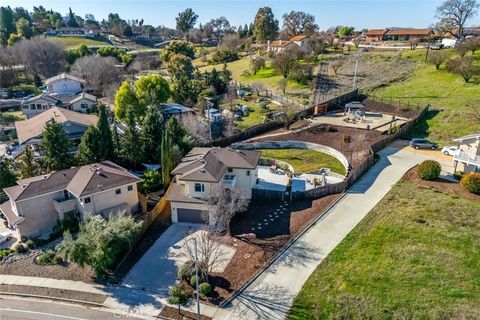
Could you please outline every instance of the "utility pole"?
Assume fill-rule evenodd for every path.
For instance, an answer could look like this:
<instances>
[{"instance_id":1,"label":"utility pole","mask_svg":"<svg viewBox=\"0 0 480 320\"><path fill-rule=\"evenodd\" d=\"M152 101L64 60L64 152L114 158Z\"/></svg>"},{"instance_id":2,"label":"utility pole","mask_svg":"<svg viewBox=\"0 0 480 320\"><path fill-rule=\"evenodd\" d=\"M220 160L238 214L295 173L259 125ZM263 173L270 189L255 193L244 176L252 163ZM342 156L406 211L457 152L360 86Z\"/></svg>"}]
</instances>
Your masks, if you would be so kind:
<instances>
[{"instance_id":1,"label":"utility pole","mask_svg":"<svg viewBox=\"0 0 480 320\"><path fill-rule=\"evenodd\" d=\"M200 308L199 293L199 269L197 243L197 241L196 236L193 236L189 239L185 241L189 242L187 241L193 241L194 243L194 248L195 268L195 273L196 279L195 283L196 291L196 303L197 311L196 318L197 320L201 320Z\"/></svg>"}]
</instances>

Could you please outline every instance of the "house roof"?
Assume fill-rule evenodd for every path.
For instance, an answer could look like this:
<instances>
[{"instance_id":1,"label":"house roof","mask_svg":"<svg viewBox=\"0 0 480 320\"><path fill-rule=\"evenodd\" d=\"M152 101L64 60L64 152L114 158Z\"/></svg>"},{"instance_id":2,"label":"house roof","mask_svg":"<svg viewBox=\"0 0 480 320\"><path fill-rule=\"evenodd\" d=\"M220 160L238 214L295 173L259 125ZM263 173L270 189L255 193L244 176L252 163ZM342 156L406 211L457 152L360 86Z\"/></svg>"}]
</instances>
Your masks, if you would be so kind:
<instances>
[{"instance_id":1,"label":"house roof","mask_svg":"<svg viewBox=\"0 0 480 320\"><path fill-rule=\"evenodd\" d=\"M67 79L77 81L85 84L86 82L86 81L80 78L70 75L66 73L62 73L58 75L45 80L45 84L48 85L52 83L56 82L60 80L64 80Z\"/></svg>"},{"instance_id":2,"label":"house roof","mask_svg":"<svg viewBox=\"0 0 480 320\"><path fill-rule=\"evenodd\" d=\"M71 100L70 99L70 103L74 103L86 99L84 100L88 100L96 102L97 98L97 97L91 94L89 94L83 91Z\"/></svg>"},{"instance_id":3,"label":"house roof","mask_svg":"<svg viewBox=\"0 0 480 320\"><path fill-rule=\"evenodd\" d=\"M426 36L434 32L433 31L432 29L413 29L409 28L407 29L396 29L388 30L386 34L389 35L415 35L422 36L422 35Z\"/></svg>"},{"instance_id":4,"label":"house roof","mask_svg":"<svg viewBox=\"0 0 480 320\"><path fill-rule=\"evenodd\" d=\"M303 35L298 35L293 37L289 40L293 42L294 41L301 41L307 38L307 36Z\"/></svg>"},{"instance_id":5,"label":"house roof","mask_svg":"<svg viewBox=\"0 0 480 320\"><path fill-rule=\"evenodd\" d=\"M475 133L461 137L454 139L452 140L457 141L459 141L460 142L464 140L476 139L480 139L480 132L476 132L478 133Z\"/></svg>"},{"instance_id":6,"label":"house roof","mask_svg":"<svg viewBox=\"0 0 480 320\"><path fill-rule=\"evenodd\" d=\"M276 41L271 41L269 45L271 47L285 47L291 44L297 45L293 42L284 40L278 40Z\"/></svg>"},{"instance_id":7,"label":"house roof","mask_svg":"<svg viewBox=\"0 0 480 320\"><path fill-rule=\"evenodd\" d=\"M388 30L386 29L371 29L367 31L366 36L380 36L385 34Z\"/></svg>"},{"instance_id":8,"label":"house roof","mask_svg":"<svg viewBox=\"0 0 480 320\"><path fill-rule=\"evenodd\" d=\"M0 210L6 217L10 225L14 225L24 220L26 218L17 216L12 209L11 205L9 201L6 202L0 205Z\"/></svg>"},{"instance_id":9,"label":"house roof","mask_svg":"<svg viewBox=\"0 0 480 320\"><path fill-rule=\"evenodd\" d=\"M43 93L41 94L31 98L24 103L31 103L41 99L55 104L60 101L60 100L50 95Z\"/></svg>"},{"instance_id":10,"label":"house roof","mask_svg":"<svg viewBox=\"0 0 480 320\"><path fill-rule=\"evenodd\" d=\"M170 188L170 190L167 196L167 201L179 202L188 203L202 204L206 203L206 201L188 196L186 195L184 186L177 183L173 183Z\"/></svg>"},{"instance_id":11,"label":"house roof","mask_svg":"<svg viewBox=\"0 0 480 320\"><path fill-rule=\"evenodd\" d=\"M170 173L177 175L177 174L182 175L181 180L195 181L216 182L220 181L221 178L228 168L255 169L261 153L262 152L250 150L236 150L229 148L194 148L187 156L182 159L182 162Z\"/></svg>"},{"instance_id":12,"label":"house roof","mask_svg":"<svg viewBox=\"0 0 480 320\"><path fill-rule=\"evenodd\" d=\"M139 178L130 173L125 169L109 161L106 161L80 167L73 167L69 169L58 171L54 171L48 174L18 181L16 186L4 188L4 190L11 200L16 201L23 200L48 193L65 190L66 189L77 197L80 197L124 185L134 183L140 180Z\"/></svg>"},{"instance_id":13,"label":"house roof","mask_svg":"<svg viewBox=\"0 0 480 320\"><path fill-rule=\"evenodd\" d=\"M90 114L85 114L81 113L58 107L53 107L29 119L21 121L16 121L15 125L18 137L19 143L22 144L31 139L41 135L45 127L46 123L52 119L59 123L71 122L86 126L95 125L98 119L96 115Z\"/></svg>"}]
</instances>

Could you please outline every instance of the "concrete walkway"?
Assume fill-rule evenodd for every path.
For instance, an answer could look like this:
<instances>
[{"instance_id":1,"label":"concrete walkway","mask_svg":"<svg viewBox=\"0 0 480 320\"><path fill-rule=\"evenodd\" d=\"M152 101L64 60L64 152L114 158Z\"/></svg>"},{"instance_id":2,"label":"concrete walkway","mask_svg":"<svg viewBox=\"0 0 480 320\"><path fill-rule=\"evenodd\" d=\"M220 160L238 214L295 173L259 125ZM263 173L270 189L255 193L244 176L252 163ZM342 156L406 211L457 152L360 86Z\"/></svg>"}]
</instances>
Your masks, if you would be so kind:
<instances>
[{"instance_id":1,"label":"concrete walkway","mask_svg":"<svg viewBox=\"0 0 480 320\"><path fill-rule=\"evenodd\" d=\"M227 309L217 313L214 319L284 319L295 298L310 275L323 260L387 193L409 168L430 157L413 153L394 147L387 147L380 152L381 159L356 183L351 187L342 199L305 233L233 301Z\"/></svg>"}]
</instances>

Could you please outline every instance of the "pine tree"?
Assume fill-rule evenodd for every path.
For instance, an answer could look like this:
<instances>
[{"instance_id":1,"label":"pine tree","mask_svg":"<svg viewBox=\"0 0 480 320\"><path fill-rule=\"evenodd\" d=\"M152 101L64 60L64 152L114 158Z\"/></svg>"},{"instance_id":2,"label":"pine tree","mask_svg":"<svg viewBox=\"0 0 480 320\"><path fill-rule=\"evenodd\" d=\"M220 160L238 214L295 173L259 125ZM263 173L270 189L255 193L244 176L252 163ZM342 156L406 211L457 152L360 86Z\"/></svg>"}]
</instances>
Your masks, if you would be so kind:
<instances>
[{"instance_id":1,"label":"pine tree","mask_svg":"<svg viewBox=\"0 0 480 320\"><path fill-rule=\"evenodd\" d=\"M99 111L99 118L97 123L98 137L98 152L97 157L99 161L108 160L113 160L114 152L114 146L113 142L112 135L106 112L106 108L103 104L98 107Z\"/></svg>"},{"instance_id":2,"label":"pine tree","mask_svg":"<svg viewBox=\"0 0 480 320\"><path fill-rule=\"evenodd\" d=\"M172 117L167 121L166 126L166 132L169 132L168 133L173 145L179 145L183 138L187 131L183 128L175 117Z\"/></svg>"},{"instance_id":3,"label":"pine tree","mask_svg":"<svg viewBox=\"0 0 480 320\"><path fill-rule=\"evenodd\" d=\"M12 161L7 159L3 157L0 157L0 189L12 186L16 184L17 178L13 169L12 162Z\"/></svg>"},{"instance_id":4,"label":"pine tree","mask_svg":"<svg viewBox=\"0 0 480 320\"><path fill-rule=\"evenodd\" d=\"M160 153L161 160L162 182L165 187L169 184L171 180L170 173L174 168L173 155L172 156L173 146L171 132L168 130L166 130L163 136L161 147L161 155Z\"/></svg>"},{"instance_id":5,"label":"pine tree","mask_svg":"<svg viewBox=\"0 0 480 320\"><path fill-rule=\"evenodd\" d=\"M70 27L76 28L79 27L78 22L77 24L76 18L74 14L71 9L72 8L69 8L69 12L68 17L67 26Z\"/></svg>"},{"instance_id":6,"label":"pine tree","mask_svg":"<svg viewBox=\"0 0 480 320\"><path fill-rule=\"evenodd\" d=\"M69 149L71 145L67 135L64 131L62 125L58 123L53 119L46 124L43 134L43 138L40 146L44 154L44 163L46 171L56 171L68 168L71 164L71 156L69 153Z\"/></svg>"},{"instance_id":7,"label":"pine tree","mask_svg":"<svg viewBox=\"0 0 480 320\"><path fill-rule=\"evenodd\" d=\"M123 136L121 141L121 145L120 156L123 161L136 168L142 159L142 145L136 125L134 112L131 107L127 111L127 115L126 128Z\"/></svg>"},{"instance_id":8,"label":"pine tree","mask_svg":"<svg viewBox=\"0 0 480 320\"><path fill-rule=\"evenodd\" d=\"M40 168L38 164L34 159L34 154L32 149L29 145L25 145L25 150L22 155L20 161L19 165L19 169L20 177L23 179L33 177L39 174L40 174Z\"/></svg>"},{"instance_id":9,"label":"pine tree","mask_svg":"<svg viewBox=\"0 0 480 320\"><path fill-rule=\"evenodd\" d=\"M148 109L143 121L141 133L141 137L144 149L144 160L150 163L158 163L159 159L159 152L160 146L162 139L162 124L162 118L155 107L151 106Z\"/></svg>"},{"instance_id":10,"label":"pine tree","mask_svg":"<svg viewBox=\"0 0 480 320\"><path fill-rule=\"evenodd\" d=\"M76 159L79 165L84 165L94 163L99 161L98 155L99 153L99 132L96 127L90 126L85 132L81 139L76 156Z\"/></svg>"}]
</instances>

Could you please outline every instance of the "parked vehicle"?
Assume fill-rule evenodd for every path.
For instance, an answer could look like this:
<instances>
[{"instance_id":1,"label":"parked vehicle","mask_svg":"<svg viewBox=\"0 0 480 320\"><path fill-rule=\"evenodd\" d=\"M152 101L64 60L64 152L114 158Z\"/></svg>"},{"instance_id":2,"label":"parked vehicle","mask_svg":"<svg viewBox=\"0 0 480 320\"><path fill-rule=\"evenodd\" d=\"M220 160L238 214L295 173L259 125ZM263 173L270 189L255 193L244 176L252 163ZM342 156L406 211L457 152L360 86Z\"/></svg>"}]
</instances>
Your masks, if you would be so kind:
<instances>
[{"instance_id":1,"label":"parked vehicle","mask_svg":"<svg viewBox=\"0 0 480 320\"><path fill-rule=\"evenodd\" d=\"M11 233L7 231L8 232L1 232L0 235L0 244L2 244L10 240L11 240L12 236L12 234Z\"/></svg>"},{"instance_id":2,"label":"parked vehicle","mask_svg":"<svg viewBox=\"0 0 480 320\"><path fill-rule=\"evenodd\" d=\"M437 149L438 145L438 144L435 143L425 139L414 138L416 139L412 139L409 144L410 146L417 150L420 149L430 149L434 150Z\"/></svg>"},{"instance_id":3,"label":"parked vehicle","mask_svg":"<svg viewBox=\"0 0 480 320\"><path fill-rule=\"evenodd\" d=\"M446 155L450 155L452 156L457 154L460 150L457 146L447 146L441 149L443 150L440 151Z\"/></svg>"}]
</instances>

